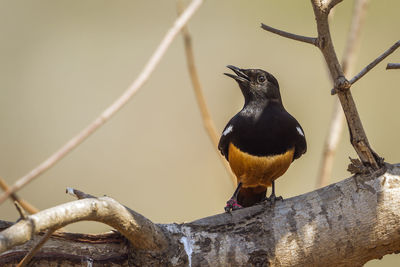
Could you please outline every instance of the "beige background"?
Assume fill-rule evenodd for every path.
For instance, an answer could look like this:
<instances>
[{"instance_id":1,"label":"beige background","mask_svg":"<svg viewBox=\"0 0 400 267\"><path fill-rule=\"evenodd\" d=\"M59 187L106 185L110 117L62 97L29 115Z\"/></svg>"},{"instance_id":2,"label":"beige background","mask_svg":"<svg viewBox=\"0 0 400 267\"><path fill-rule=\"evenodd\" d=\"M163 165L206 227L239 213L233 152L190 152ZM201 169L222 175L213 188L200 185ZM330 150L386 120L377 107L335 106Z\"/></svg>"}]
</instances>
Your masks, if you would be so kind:
<instances>
[{"instance_id":1,"label":"beige background","mask_svg":"<svg viewBox=\"0 0 400 267\"><path fill-rule=\"evenodd\" d=\"M97 0L77 1L39 1L1 0L0 17L0 174L11 184L46 158L90 122L130 85L136 77L176 17L175 1L158 0L112 1ZM146 85L113 119L58 164L21 191L20 195L42 209L73 200L63 192L68 185L95 195L109 195L158 223L185 222L222 212L226 201L233 191L232 185L204 131L188 75L181 36L174 42ZM277 193L287 198L313 190L334 98L330 94L331 85L320 52L314 47L275 36L260 29L260 22L299 34L314 36L316 31L310 1L247 1L206 1L189 25L193 38L198 69L211 113L220 132L230 118L241 108L243 101L240 91L234 81L222 75L227 64L248 68L261 68L269 71L279 80L284 104L303 126L308 142L308 153L293 164L285 176L277 181ZM399 71L385 71L386 62L400 62L400 55L398 51L353 86L354 97L371 144L375 150L389 162L400 162L400 151L397 147L399 125L398 121ZM371 1L362 38L360 57L355 69L359 70L399 39L398 1L392 0ZM349 24L353 1L344 1L336 10L332 31L337 52L341 56ZM349 176L346 170L349 156L355 157L346 129L339 147L332 183ZM68 228L73 231L97 232L108 230L107 226L95 223L79 223ZM14 221L19 217L10 201L0 206L0 218ZM383 261L370 262L367 266L398 266L400 256L386 256Z\"/></svg>"}]
</instances>

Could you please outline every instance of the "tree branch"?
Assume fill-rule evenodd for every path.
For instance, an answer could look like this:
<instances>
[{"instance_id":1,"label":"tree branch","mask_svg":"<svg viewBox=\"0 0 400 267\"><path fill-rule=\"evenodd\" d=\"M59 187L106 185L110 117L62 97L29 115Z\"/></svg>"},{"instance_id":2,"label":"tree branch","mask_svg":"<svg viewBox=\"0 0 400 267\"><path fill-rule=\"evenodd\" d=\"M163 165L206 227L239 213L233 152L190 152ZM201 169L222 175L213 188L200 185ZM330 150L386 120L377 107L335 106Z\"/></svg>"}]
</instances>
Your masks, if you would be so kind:
<instances>
[{"instance_id":1,"label":"tree branch","mask_svg":"<svg viewBox=\"0 0 400 267\"><path fill-rule=\"evenodd\" d=\"M55 229L49 229L39 242L32 248L29 252L21 261L16 267L23 267L27 265L31 260L34 256L46 242L51 236L55 231Z\"/></svg>"},{"instance_id":2,"label":"tree branch","mask_svg":"<svg viewBox=\"0 0 400 267\"><path fill-rule=\"evenodd\" d=\"M388 63L386 69L400 69L400 63Z\"/></svg>"},{"instance_id":3,"label":"tree branch","mask_svg":"<svg viewBox=\"0 0 400 267\"><path fill-rule=\"evenodd\" d=\"M18 202L24 210L31 214L37 213L39 210L35 207L26 201L22 199L14 193L13 193L9 196L11 197L13 201ZM5 181L1 176L0 178L0 186L3 191L8 191L9 189L9 187Z\"/></svg>"},{"instance_id":4,"label":"tree branch","mask_svg":"<svg viewBox=\"0 0 400 267\"><path fill-rule=\"evenodd\" d=\"M399 40L392 46L368 65L363 69L349 81L351 82L349 83L353 84L357 81L367 73L378 64L383 60L397 49L400 45L400 40Z\"/></svg>"},{"instance_id":5,"label":"tree branch","mask_svg":"<svg viewBox=\"0 0 400 267\"><path fill-rule=\"evenodd\" d=\"M344 116L343 110L338 99L336 99L334 103L334 107L330 125L328 131L323 150L322 158L316 184L317 188L327 185L331 176L334 159L343 128ZM346 43L345 51L342 60L342 66L344 74L347 77L352 75L357 55L356 51L360 41L360 32L365 20L365 16L367 8L367 0L355 0L351 24Z\"/></svg>"},{"instance_id":6,"label":"tree branch","mask_svg":"<svg viewBox=\"0 0 400 267\"><path fill-rule=\"evenodd\" d=\"M123 266L123 262L127 261L129 248L125 239L118 232L111 232L103 234L94 234L61 233L55 232L46 243L43 247L34 257L31 264L33 266L55 266L62 267L66 266L70 267L75 266L92 266L93 263L102 264L102 266ZM23 245L17 247L13 250L8 251L0 255L0 266L5 267L15 267L16 265L35 244L39 242L43 235L36 236L30 241ZM10 224L0 220L0 231L3 230L5 225Z\"/></svg>"},{"instance_id":7,"label":"tree branch","mask_svg":"<svg viewBox=\"0 0 400 267\"><path fill-rule=\"evenodd\" d=\"M192 43L192 39L186 24L182 29L186 59L190 77L195 94L198 106L200 110L204 128L209 137L218 156L225 168L234 186L237 184L236 177L233 173L228 163L225 159L220 153L217 149L220 135L217 133L216 128L211 116L204 96L203 91L198 74L195 62ZM183 5L182 0L177 2L178 14L179 16L183 10Z\"/></svg>"},{"instance_id":8,"label":"tree branch","mask_svg":"<svg viewBox=\"0 0 400 267\"><path fill-rule=\"evenodd\" d=\"M106 122L129 101L132 97L142 86L147 80L158 64L175 37L198 9L203 2L203 0L193 0L186 10L176 20L173 26L169 30L151 57L138 77L126 91L96 119L89 125L69 141L51 156L30 172L16 181L12 187L0 196L0 204L4 202L10 195L23 187L51 167L81 143Z\"/></svg>"},{"instance_id":9,"label":"tree branch","mask_svg":"<svg viewBox=\"0 0 400 267\"><path fill-rule=\"evenodd\" d=\"M283 37L289 38L290 39L311 44L318 47L317 38L308 37L290 33L271 27L262 23L261 24L261 28L272 33L274 33Z\"/></svg>"},{"instance_id":10,"label":"tree branch","mask_svg":"<svg viewBox=\"0 0 400 267\"><path fill-rule=\"evenodd\" d=\"M324 9L320 0L311 0L317 24L319 47L325 59L333 81L334 81L334 87L338 94L339 99L346 117L347 122L350 134L351 142L360 159L363 164L364 168L357 171L358 173L365 172L369 168L376 170L383 167L383 159L378 156L371 148L369 143L354 101L350 90L351 84L344 76L343 70L338 61L331 37L328 20L328 16L330 9ZM341 1L331 1L333 5L338 3Z\"/></svg>"},{"instance_id":11,"label":"tree branch","mask_svg":"<svg viewBox=\"0 0 400 267\"><path fill-rule=\"evenodd\" d=\"M130 247L119 247L120 257L124 260L118 264L126 265L131 256L137 265L150 265L187 266L189 262L194 266L256 266L264 264L270 266L361 266L369 260L379 258L387 254L400 251L400 194L400 164L387 166L385 174L379 171L369 175L357 175L318 190L279 202L272 206L267 202L248 208L205 218L190 223L157 225L169 241L166 251L156 254L136 249L130 250L130 256L125 256ZM71 253L76 258L89 258L94 263L98 262L106 265L104 258L114 245L95 250L97 243L81 245L86 249L74 248ZM84 206L97 205L96 213L103 213L102 209L111 210L112 206L100 204L106 198L80 200L65 204L31 216L36 216L35 221L45 221L48 211L58 209L60 213L66 213L66 208L75 203ZM1 245L6 241L16 244L15 239L20 239L21 221L0 233ZM23 245L0 255L0 265L11 258L14 253L23 253L29 246ZM45 258L48 252L54 250L54 243L46 247L47 242L37 256L38 260ZM70 241L56 245L64 249L74 245ZM82 243L82 236L76 235L80 243ZM27 234L32 228L27 228ZM88 255L92 248L94 252ZM70 234L62 233L65 237ZM130 241L137 242L138 238ZM64 259L69 255L62 255Z\"/></svg>"},{"instance_id":12,"label":"tree branch","mask_svg":"<svg viewBox=\"0 0 400 267\"><path fill-rule=\"evenodd\" d=\"M34 234L37 234L48 229L56 229L72 223L84 220L102 222L115 228L129 240L134 248L140 250L160 250L165 249L167 242L165 237L161 230L149 220L137 213L123 206L113 199L108 197L103 197L99 198L91 198L78 200L57 206L37 213L29 216L3 231L0 235L0 253L5 251L13 247L24 243L32 238Z\"/></svg>"},{"instance_id":13,"label":"tree branch","mask_svg":"<svg viewBox=\"0 0 400 267\"><path fill-rule=\"evenodd\" d=\"M317 38L316 45L321 51L324 57L334 84L335 91L338 91L338 96L348 123L352 145L360 158L365 168L363 170L359 169L358 173L365 172L365 169L372 168L372 170L377 170L383 166L383 159L378 156L371 148L366 135L350 90L351 84L345 77L343 70L339 63L333 44L330 33L328 18L329 13L334 6L343 0L333 0L329 1L315 0L311 0L317 25L318 36ZM287 37L286 33L281 35Z\"/></svg>"}]
</instances>

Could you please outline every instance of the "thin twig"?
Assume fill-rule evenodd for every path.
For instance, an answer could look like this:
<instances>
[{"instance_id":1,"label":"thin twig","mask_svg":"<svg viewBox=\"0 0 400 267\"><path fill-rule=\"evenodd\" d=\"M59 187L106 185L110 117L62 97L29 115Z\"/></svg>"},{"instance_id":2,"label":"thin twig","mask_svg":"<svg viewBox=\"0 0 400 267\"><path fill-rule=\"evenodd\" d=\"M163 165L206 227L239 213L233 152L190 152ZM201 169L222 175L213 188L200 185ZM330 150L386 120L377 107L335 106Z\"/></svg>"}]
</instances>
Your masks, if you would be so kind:
<instances>
[{"instance_id":1,"label":"thin twig","mask_svg":"<svg viewBox=\"0 0 400 267\"><path fill-rule=\"evenodd\" d=\"M186 24L182 29L185 51L189 73L199 109L200 109L201 115L203 122L204 127L220 159L228 173L234 186L236 183L236 178L231 169L228 163L225 159L219 152L217 148L219 140L219 135L216 130L216 128L211 116L204 96L203 91L198 74L195 62L192 43L192 39L187 26ZM179 16L183 10L183 5L182 0L177 2L178 14Z\"/></svg>"},{"instance_id":2,"label":"thin twig","mask_svg":"<svg viewBox=\"0 0 400 267\"><path fill-rule=\"evenodd\" d=\"M176 36L197 10L203 2L203 0L193 0L185 11L176 20L173 26L168 31L156 50L151 57L138 77L126 91L110 106L97 118L89 125L69 141L51 156L30 172L21 178L8 190L0 196L0 204L11 195L10 194L20 189L42 173L51 167L82 142L107 121L128 102L131 98L142 86L148 79L150 75L158 64L168 48Z\"/></svg>"},{"instance_id":3,"label":"thin twig","mask_svg":"<svg viewBox=\"0 0 400 267\"><path fill-rule=\"evenodd\" d=\"M31 214L37 213L39 210L35 207L26 201L20 198L17 194L13 193L10 196L14 202L18 202L21 207L26 211ZM9 187L5 181L1 176L0 179L0 187L1 187L3 191L5 191L9 190Z\"/></svg>"},{"instance_id":4,"label":"thin twig","mask_svg":"<svg viewBox=\"0 0 400 267\"><path fill-rule=\"evenodd\" d=\"M303 42L311 44L315 46L318 46L317 38L303 36L287 32L271 27L262 23L261 24L261 28L265 30L276 34L287 38Z\"/></svg>"},{"instance_id":5,"label":"thin twig","mask_svg":"<svg viewBox=\"0 0 400 267\"><path fill-rule=\"evenodd\" d=\"M400 63L388 63L386 69L400 69Z\"/></svg>"},{"instance_id":6,"label":"thin twig","mask_svg":"<svg viewBox=\"0 0 400 267\"><path fill-rule=\"evenodd\" d=\"M29 252L18 264L16 267L23 267L27 265L31 260L34 256L46 242L56 230L55 228L50 228L42 238Z\"/></svg>"},{"instance_id":7,"label":"thin twig","mask_svg":"<svg viewBox=\"0 0 400 267\"><path fill-rule=\"evenodd\" d=\"M95 196L88 194L76 189L69 187L67 187L66 192L66 193L75 197L78 199L92 198L96 198Z\"/></svg>"},{"instance_id":8,"label":"thin twig","mask_svg":"<svg viewBox=\"0 0 400 267\"><path fill-rule=\"evenodd\" d=\"M20 204L18 203L20 202L14 201L14 204L17 210L20 215L21 220L22 219L25 219L26 218L26 214L24 210Z\"/></svg>"},{"instance_id":9,"label":"thin twig","mask_svg":"<svg viewBox=\"0 0 400 267\"><path fill-rule=\"evenodd\" d=\"M344 118L343 110L339 100L335 99L334 107L332 117L327 136L325 141L320 168L317 178L316 187L318 188L327 185L331 176L335 154L339 143L343 128ZM356 0L354 3L353 14L350 28L347 39L346 46L343 56L342 62L342 66L344 74L347 77L352 75L357 55L357 48L360 42L360 31L364 24L367 7L367 0Z\"/></svg>"},{"instance_id":10,"label":"thin twig","mask_svg":"<svg viewBox=\"0 0 400 267\"><path fill-rule=\"evenodd\" d=\"M389 55L395 51L400 45L400 40L399 40L392 46L381 55L378 57L363 69L349 81L351 82L349 83L353 84L357 81L373 68Z\"/></svg>"}]
</instances>

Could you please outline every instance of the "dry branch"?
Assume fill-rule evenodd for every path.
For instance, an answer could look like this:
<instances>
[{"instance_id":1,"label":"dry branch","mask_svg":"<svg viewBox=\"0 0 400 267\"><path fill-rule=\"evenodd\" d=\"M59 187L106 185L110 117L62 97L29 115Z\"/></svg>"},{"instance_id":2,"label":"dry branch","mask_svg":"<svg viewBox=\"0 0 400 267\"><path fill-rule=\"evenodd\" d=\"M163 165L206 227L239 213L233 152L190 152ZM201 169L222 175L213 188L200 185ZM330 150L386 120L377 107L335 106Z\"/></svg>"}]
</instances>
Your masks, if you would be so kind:
<instances>
[{"instance_id":1,"label":"dry branch","mask_svg":"<svg viewBox=\"0 0 400 267\"><path fill-rule=\"evenodd\" d=\"M386 69L400 69L400 63L388 63Z\"/></svg>"},{"instance_id":2,"label":"dry branch","mask_svg":"<svg viewBox=\"0 0 400 267\"><path fill-rule=\"evenodd\" d=\"M400 40L399 40L387 50L373 61L363 69L349 81L351 82L349 83L353 84L357 81L373 68L383 60L397 49L400 45Z\"/></svg>"},{"instance_id":3,"label":"dry branch","mask_svg":"<svg viewBox=\"0 0 400 267\"><path fill-rule=\"evenodd\" d=\"M264 24L262 22L261 24L261 28L265 30L290 39L296 40L302 42L308 43L313 45L318 46L317 41L318 41L317 38L303 36L295 34L280 30Z\"/></svg>"},{"instance_id":4,"label":"dry branch","mask_svg":"<svg viewBox=\"0 0 400 267\"><path fill-rule=\"evenodd\" d=\"M343 110L338 99L335 99L333 111L328 131L328 134L325 140L322 156L322 158L317 179L316 187L318 188L327 185L331 176L335 154L336 154L336 150L339 143L343 127L344 117ZM345 51L342 60L342 66L345 77L348 77L352 75L357 55L357 47L359 46L360 38L360 32L363 25L367 7L368 0L355 0L351 24L346 43Z\"/></svg>"},{"instance_id":5,"label":"dry branch","mask_svg":"<svg viewBox=\"0 0 400 267\"><path fill-rule=\"evenodd\" d=\"M196 66L194 56L192 43L192 39L186 24L182 29L182 32L184 41L184 45L187 62L189 73L199 109L200 109L201 115L203 122L204 127L209 137L218 156L225 168L227 172L231 179L232 183L236 186L236 177L233 173L228 163L219 151L218 148L217 150L220 135L218 134L207 105L203 92ZM181 14L183 10L183 5L182 1L178 1L178 14Z\"/></svg>"},{"instance_id":6,"label":"dry branch","mask_svg":"<svg viewBox=\"0 0 400 267\"><path fill-rule=\"evenodd\" d=\"M275 206L265 203L233 212L220 214L185 224L172 224L158 225L169 241L168 246L164 252L152 253L135 249L131 250L128 244L116 243L116 236L111 237L114 244L98 248L104 239L97 238L98 242L84 242L79 234L75 236L80 240L72 243L70 239L63 241L59 239L70 235L63 232L57 239L60 255L53 257L52 262L68 261L68 257L80 259L90 258L91 262L111 266L104 259L109 255L121 259L119 265L127 265L130 257L136 265L159 266L187 266L190 261L193 266L361 266L369 260L379 258L387 254L400 251L400 209L398 204L400 200L400 165L388 165L386 173L375 173L368 175L358 175L303 195L277 202ZM0 265L14 257L20 256L35 243L31 243L23 246L16 247L0 255ZM46 260L46 253L54 250L55 245L46 243L43 248L36 256L36 263ZM0 233L0 240L4 240L5 231L8 241L18 237L19 231L8 231L22 223L20 222ZM46 211L36 214L38 220L44 219ZM83 199L71 203L90 201L97 199ZM119 258L115 251L115 245L119 246ZM103 208L110 209L99 204L97 213ZM57 207L63 209L68 203ZM49 242L55 242L53 237Z\"/></svg>"},{"instance_id":7,"label":"dry branch","mask_svg":"<svg viewBox=\"0 0 400 267\"><path fill-rule=\"evenodd\" d=\"M68 187L66 190L66 193L77 198L78 199L95 198L95 196L88 194L76 189Z\"/></svg>"},{"instance_id":8,"label":"dry branch","mask_svg":"<svg viewBox=\"0 0 400 267\"><path fill-rule=\"evenodd\" d=\"M331 37L328 19L329 13L334 6L343 0L333 0L329 1L317 0L311 0L316 21L318 35L316 44L322 53L324 57L334 84L335 91L336 91L346 117L350 132L351 142L360 159L363 164L363 169L356 170L359 173L372 170L377 170L383 166L383 159L378 156L371 148L358 113L356 106L351 93L350 88L352 83L345 78L343 70L339 63L333 44Z\"/></svg>"},{"instance_id":9,"label":"dry branch","mask_svg":"<svg viewBox=\"0 0 400 267\"><path fill-rule=\"evenodd\" d=\"M51 156L30 172L16 181L12 187L0 196L0 204L4 202L10 195L23 187L51 167L81 143L95 131L99 128L106 122L129 101L132 97L142 86L148 79L172 42L176 36L197 10L203 2L203 0L193 0L184 12L176 20L173 26L169 30L151 57L138 77L126 91L111 105L104 111L89 125L69 141Z\"/></svg>"},{"instance_id":10,"label":"dry branch","mask_svg":"<svg viewBox=\"0 0 400 267\"><path fill-rule=\"evenodd\" d=\"M46 242L51 236L55 231L55 229L49 229L39 242L35 245L23 259L19 263L16 267L23 267L28 265L31 260L34 256Z\"/></svg>"},{"instance_id":11,"label":"dry branch","mask_svg":"<svg viewBox=\"0 0 400 267\"><path fill-rule=\"evenodd\" d=\"M31 214L37 213L39 210L35 207L26 201L22 199L14 193L13 192L10 196L14 202L16 202L26 211ZM8 191L9 189L9 187L5 181L1 176L0 178L0 186L3 191Z\"/></svg>"},{"instance_id":12,"label":"dry branch","mask_svg":"<svg viewBox=\"0 0 400 267\"><path fill-rule=\"evenodd\" d=\"M91 198L78 200L57 206L37 213L29 216L7 229L0 233L0 252L3 252L17 245L23 244L32 238L34 234L37 234L48 229L56 229L72 223L85 220L102 222L113 227L123 234L131 243L133 247L139 250L161 250L165 248L167 243L164 235L159 228L150 221L141 215L123 206L113 199L108 197L102 197L100 198Z\"/></svg>"}]
</instances>

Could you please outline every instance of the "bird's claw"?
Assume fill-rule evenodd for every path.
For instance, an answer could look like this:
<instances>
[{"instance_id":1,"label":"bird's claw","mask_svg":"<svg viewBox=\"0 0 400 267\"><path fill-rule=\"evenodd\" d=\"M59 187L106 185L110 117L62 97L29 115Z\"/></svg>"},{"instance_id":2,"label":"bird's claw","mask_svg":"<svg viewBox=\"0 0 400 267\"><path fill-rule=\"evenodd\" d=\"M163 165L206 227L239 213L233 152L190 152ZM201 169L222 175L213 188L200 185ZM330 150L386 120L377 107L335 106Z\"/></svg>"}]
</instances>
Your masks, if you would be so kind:
<instances>
[{"instance_id":1,"label":"bird's claw","mask_svg":"<svg viewBox=\"0 0 400 267\"><path fill-rule=\"evenodd\" d=\"M276 197L274 193L273 195L270 195L272 196L266 198L267 201L273 205L278 201L283 201L283 197L281 196Z\"/></svg>"},{"instance_id":2,"label":"bird's claw","mask_svg":"<svg viewBox=\"0 0 400 267\"><path fill-rule=\"evenodd\" d=\"M232 199L232 198L228 200L226 205L224 209L225 209L225 212L228 212L236 210L243 208L242 206L238 204L236 199Z\"/></svg>"}]
</instances>

